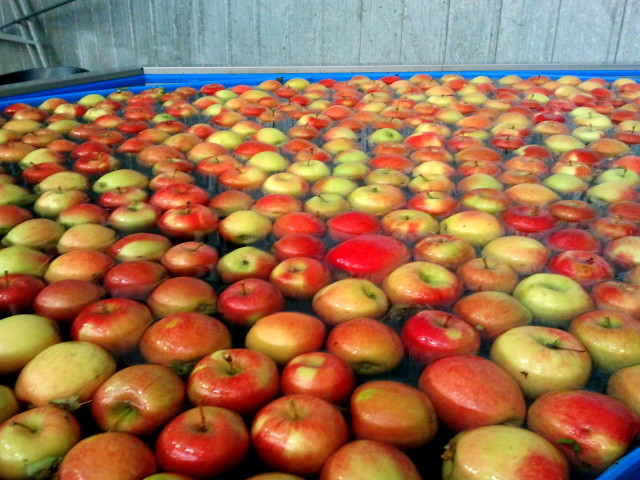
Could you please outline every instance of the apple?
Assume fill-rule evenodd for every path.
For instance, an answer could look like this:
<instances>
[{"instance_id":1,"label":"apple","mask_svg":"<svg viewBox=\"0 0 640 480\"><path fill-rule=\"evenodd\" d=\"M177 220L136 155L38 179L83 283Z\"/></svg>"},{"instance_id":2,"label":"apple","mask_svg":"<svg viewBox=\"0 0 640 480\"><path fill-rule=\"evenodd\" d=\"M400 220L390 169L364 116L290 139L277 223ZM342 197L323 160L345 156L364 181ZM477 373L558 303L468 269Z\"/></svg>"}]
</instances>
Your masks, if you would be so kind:
<instances>
[{"instance_id":1,"label":"apple","mask_svg":"<svg viewBox=\"0 0 640 480\"><path fill-rule=\"evenodd\" d=\"M239 245L249 245L257 242L265 238L270 234L273 227L271 220L267 217L253 210L240 210L231 213L220 221L218 227L218 234L226 241Z\"/></svg>"},{"instance_id":2,"label":"apple","mask_svg":"<svg viewBox=\"0 0 640 480\"><path fill-rule=\"evenodd\" d=\"M90 401L100 384L116 372L116 361L104 348L88 342L78 341L65 341L49 346L36 355L24 366L18 375L15 385L16 397L22 402L35 406L43 406L52 402L58 404L77 408L81 403Z\"/></svg>"},{"instance_id":3,"label":"apple","mask_svg":"<svg viewBox=\"0 0 640 480\"><path fill-rule=\"evenodd\" d=\"M381 217L393 211L403 207L406 203L405 195L400 188L393 185L374 184L358 187L349 194L347 198L353 210L369 213L373 215Z\"/></svg>"},{"instance_id":4,"label":"apple","mask_svg":"<svg viewBox=\"0 0 640 480\"><path fill-rule=\"evenodd\" d=\"M245 336L245 347L260 352L266 355L279 365L284 365L300 354L319 350L323 345L326 334L326 326L322 321L311 315L296 312L280 311L262 317L253 324Z\"/></svg>"},{"instance_id":5,"label":"apple","mask_svg":"<svg viewBox=\"0 0 640 480\"><path fill-rule=\"evenodd\" d=\"M160 231L169 237L182 239L199 241L206 238L217 230L219 226L218 216L211 209L204 205L187 203L183 208L171 208L160 215L156 223ZM227 216L223 221L230 219Z\"/></svg>"},{"instance_id":6,"label":"apple","mask_svg":"<svg viewBox=\"0 0 640 480\"><path fill-rule=\"evenodd\" d=\"M174 277L164 280L154 288L146 302L148 306L153 314L154 318L158 319L177 312L195 312L207 315L216 311L218 295L211 285L204 280L192 277L184 276L179 277Z\"/></svg>"},{"instance_id":7,"label":"apple","mask_svg":"<svg viewBox=\"0 0 640 480\"><path fill-rule=\"evenodd\" d=\"M304 257L318 260L322 260L325 254L325 246L323 240L310 234L300 233L291 233L285 235L279 239L272 243L272 251L276 259L280 262L290 258Z\"/></svg>"},{"instance_id":8,"label":"apple","mask_svg":"<svg viewBox=\"0 0 640 480\"><path fill-rule=\"evenodd\" d=\"M359 235L370 234L378 234L380 231L380 222L375 216L364 212L353 211L342 213L333 217L326 222L329 237L335 241L343 241Z\"/></svg>"},{"instance_id":9,"label":"apple","mask_svg":"<svg viewBox=\"0 0 640 480\"><path fill-rule=\"evenodd\" d=\"M187 241L175 245L165 252L161 258L160 261L169 274L176 276L185 276L204 277L215 271L215 267L219 258L217 250L213 247L201 242L191 241Z\"/></svg>"},{"instance_id":10,"label":"apple","mask_svg":"<svg viewBox=\"0 0 640 480\"><path fill-rule=\"evenodd\" d=\"M279 217L286 213L297 211L301 211L303 206L302 201L292 195L281 193L276 193L263 196L257 199L250 208L251 209L267 217L274 222Z\"/></svg>"},{"instance_id":11,"label":"apple","mask_svg":"<svg viewBox=\"0 0 640 480\"><path fill-rule=\"evenodd\" d=\"M317 292L312 299L312 311L327 324L334 326L347 321L361 317L366 317L374 319L379 319L386 313L389 307L389 301L383 290L368 280L355 278L347 278L331 283Z\"/></svg>"},{"instance_id":12,"label":"apple","mask_svg":"<svg viewBox=\"0 0 640 480\"><path fill-rule=\"evenodd\" d=\"M99 205L91 203L81 203L69 207L58 215L56 221L67 228L84 223L91 223L100 224L106 222L108 215L107 210Z\"/></svg>"},{"instance_id":13,"label":"apple","mask_svg":"<svg viewBox=\"0 0 640 480\"><path fill-rule=\"evenodd\" d=\"M361 439L348 442L333 453L322 468L319 478L321 480L338 480L346 477L355 480L400 478L407 480L419 480L421 476L413 461L399 449L386 443L370 440Z\"/></svg>"},{"instance_id":14,"label":"apple","mask_svg":"<svg viewBox=\"0 0 640 480\"><path fill-rule=\"evenodd\" d=\"M80 249L87 249L101 251L101 252L109 250L117 241L117 232L110 228L102 225L91 223L86 223L72 226L61 235L57 243L56 248L59 253L64 253Z\"/></svg>"},{"instance_id":15,"label":"apple","mask_svg":"<svg viewBox=\"0 0 640 480\"><path fill-rule=\"evenodd\" d=\"M392 271L382 282L382 287L389 301L394 305L410 306L426 308L432 308L449 305L462 295L463 291L462 284L457 276L443 266L433 263L421 261L416 261L404 264Z\"/></svg>"},{"instance_id":16,"label":"apple","mask_svg":"<svg viewBox=\"0 0 640 480\"><path fill-rule=\"evenodd\" d=\"M273 224L272 234L279 239L288 234L295 233L303 233L321 237L326 233L327 228L323 220L308 212L290 212L284 214L277 218Z\"/></svg>"},{"instance_id":17,"label":"apple","mask_svg":"<svg viewBox=\"0 0 640 480\"><path fill-rule=\"evenodd\" d=\"M488 425L501 424L519 426L524 422L526 410L525 400L518 384L508 373L496 364L482 357L471 355L449 355L434 361L425 368L420 375L418 382L419 387L431 400L438 418L447 427L457 432Z\"/></svg>"},{"instance_id":18,"label":"apple","mask_svg":"<svg viewBox=\"0 0 640 480\"><path fill-rule=\"evenodd\" d=\"M58 480L72 480L76 478L82 478L88 480L95 480L109 478L118 478L124 480L135 480L152 474L157 471L157 464L152 450L139 437L121 432L107 432L94 434L84 438L74 445L61 462L57 472Z\"/></svg>"},{"instance_id":19,"label":"apple","mask_svg":"<svg viewBox=\"0 0 640 480\"><path fill-rule=\"evenodd\" d=\"M601 247L600 242L595 236L588 231L578 228L564 228L554 232L546 239L546 243L551 250L556 251L580 251L596 253L600 252Z\"/></svg>"},{"instance_id":20,"label":"apple","mask_svg":"<svg viewBox=\"0 0 640 480\"><path fill-rule=\"evenodd\" d=\"M496 238L503 236L504 230L498 219L489 213L478 211L462 211L454 214L441 221L439 233L452 235L467 241L476 247L481 247L485 245Z\"/></svg>"},{"instance_id":21,"label":"apple","mask_svg":"<svg viewBox=\"0 0 640 480\"><path fill-rule=\"evenodd\" d=\"M106 253L93 250L74 250L55 257L50 263L44 275L44 281L51 283L61 280L70 279L92 281L101 281L107 270L113 266L114 262L113 258ZM37 290L33 295L37 294Z\"/></svg>"},{"instance_id":22,"label":"apple","mask_svg":"<svg viewBox=\"0 0 640 480\"><path fill-rule=\"evenodd\" d=\"M299 257L293 257L282 260L271 272L269 281L279 289L285 297L297 299L306 298L312 298L319 290L328 285L331 281L332 277L331 273L325 264L313 258Z\"/></svg>"},{"instance_id":23,"label":"apple","mask_svg":"<svg viewBox=\"0 0 640 480\"><path fill-rule=\"evenodd\" d=\"M20 246L47 252L51 251L65 232L63 227L53 220L44 218L33 218L19 223L3 236L2 243L6 246Z\"/></svg>"},{"instance_id":24,"label":"apple","mask_svg":"<svg viewBox=\"0 0 640 480\"><path fill-rule=\"evenodd\" d=\"M592 292L592 296L598 309L611 310L617 311L628 314L636 318L640 318L640 288L636 285L627 282L611 280L602 282L593 287Z\"/></svg>"},{"instance_id":25,"label":"apple","mask_svg":"<svg viewBox=\"0 0 640 480\"><path fill-rule=\"evenodd\" d=\"M637 415L640 415L640 400L637 387L638 383L638 376L640 369L640 365L633 365L621 368L612 373L607 382L606 389L607 395L616 399L623 403Z\"/></svg>"},{"instance_id":26,"label":"apple","mask_svg":"<svg viewBox=\"0 0 640 480\"><path fill-rule=\"evenodd\" d=\"M302 394L313 395L335 404L342 404L349 398L355 387L355 379L354 372L346 361L335 355L327 352L318 351L303 353L293 358L286 364L281 373L280 380L281 389L284 395Z\"/></svg>"},{"instance_id":27,"label":"apple","mask_svg":"<svg viewBox=\"0 0 640 480\"><path fill-rule=\"evenodd\" d=\"M265 251L252 246L243 246L230 251L222 256L219 260L216 266L216 270L222 281L227 284L230 284L246 278L252 278L268 279L271 272L278 262L273 255Z\"/></svg>"},{"instance_id":28,"label":"apple","mask_svg":"<svg viewBox=\"0 0 640 480\"><path fill-rule=\"evenodd\" d=\"M97 301L86 306L76 315L71 324L70 335L72 340L91 342L104 348L115 357L121 357L137 348L139 342L144 332L153 320L151 312L145 304L131 299L114 297Z\"/></svg>"},{"instance_id":29,"label":"apple","mask_svg":"<svg viewBox=\"0 0 640 480\"><path fill-rule=\"evenodd\" d=\"M512 328L499 335L494 341L491 347L491 359L512 375L528 398L537 398L547 392L569 389L580 389L585 387L590 377L592 362L589 354L578 338L566 331L551 327L526 325Z\"/></svg>"},{"instance_id":30,"label":"apple","mask_svg":"<svg viewBox=\"0 0 640 480\"><path fill-rule=\"evenodd\" d=\"M533 402L529 409L527 420L527 427L556 445L573 466L591 472L602 472L627 452L638 433L638 418L624 404L613 398L596 392L584 390L563 390L544 394Z\"/></svg>"},{"instance_id":31,"label":"apple","mask_svg":"<svg viewBox=\"0 0 640 480\"><path fill-rule=\"evenodd\" d=\"M550 253L547 247L541 242L532 238L516 235L509 235L494 239L486 244L480 254L489 261L496 260L505 263L514 269L518 274L525 275L542 272L546 265Z\"/></svg>"},{"instance_id":32,"label":"apple","mask_svg":"<svg viewBox=\"0 0 640 480\"><path fill-rule=\"evenodd\" d=\"M497 291L507 293L511 293L519 281L519 275L510 265L500 260L483 257L477 257L466 261L457 267L456 272L463 284L466 290L474 292L481 291Z\"/></svg>"},{"instance_id":33,"label":"apple","mask_svg":"<svg viewBox=\"0 0 640 480\"><path fill-rule=\"evenodd\" d=\"M45 287L43 280L33 275L18 273L7 273L0 278L0 312L13 315L25 312L31 305L33 299L41 289Z\"/></svg>"},{"instance_id":34,"label":"apple","mask_svg":"<svg viewBox=\"0 0 640 480\"><path fill-rule=\"evenodd\" d=\"M33 300L32 306L34 313L51 319L57 322L69 322L86 306L104 297L106 292L104 288L97 284L86 280L64 279L49 284L39 291Z\"/></svg>"},{"instance_id":35,"label":"apple","mask_svg":"<svg viewBox=\"0 0 640 480\"><path fill-rule=\"evenodd\" d=\"M166 269L160 264L156 262L145 260L131 260L114 265L105 272L102 281L104 287L108 294L114 297L124 297L131 298L135 300L146 300L153 289L160 283L168 277Z\"/></svg>"},{"instance_id":36,"label":"apple","mask_svg":"<svg viewBox=\"0 0 640 480\"><path fill-rule=\"evenodd\" d=\"M325 256L324 261L331 268L336 271L337 275L346 274L355 278L365 278L374 283L379 283L393 271L409 260L411 251L400 241L388 236L373 234L367 235L359 235L344 241L329 250Z\"/></svg>"},{"instance_id":37,"label":"apple","mask_svg":"<svg viewBox=\"0 0 640 480\"><path fill-rule=\"evenodd\" d=\"M467 241L453 235L441 234L433 234L419 240L413 245L412 251L414 260L434 263L453 270L463 263L475 257L476 253L474 247Z\"/></svg>"},{"instance_id":38,"label":"apple","mask_svg":"<svg viewBox=\"0 0 640 480\"><path fill-rule=\"evenodd\" d=\"M253 418L251 426L251 440L258 456L271 468L298 475L312 475L318 473L331 455L349 439L348 425L338 407L318 397L304 394L284 395L272 401L260 409Z\"/></svg>"},{"instance_id":39,"label":"apple","mask_svg":"<svg viewBox=\"0 0 640 480\"><path fill-rule=\"evenodd\" d=\"M550 326L566 326L576 316L594 308L594 301L579 283L572 279L559 274L549 273L536 273L520 281L513 291L513 296L532 312L535 321ZM565 298L571 298L572 302L567 302Z\"/></svg>"},{"instance_id":40,"label":"apple","mask_svg":"<svg viewBox=\"0 0 640 480\"><path fill-rule=\"evenodd\" d=\"M580 340L588 352L597 368L606 373L611 373L621 368L640 363L640 351L636 348L640 334L640 321L630 315L621 312L610 310L591 310L575 317L569 325L569 331Z\"/></svg>"},{"instance_id":41,"label":"apple","mask_svg":"<svg viewBox=\"0 0 640 480\"><path fill-rule=\"evenodd\" d=\"M47 477L53 473L62 459L68 452L81 438L80 425L71 413L52 406L42 406L15 414L6 421L0 425L0 478L7 480L26 478Z\"/></svg>"},{"instance_id":42,"label":"apple","mask_svg":"<svg viewBox=\"0 0 640 480\"><path fill-rule=\"evenodd\" d=\"M149 326L142 335L139 344L140 353L146 362L170 367L180 374L188 373L196 362L213 352L231 347L231 334L227 326L216 318L196 312L178 312L166 316Z\"/></svg>"},{"instance_id":43,"label":"apple","mask_svg":"<svg viewBox=\"0 0 640 480\"><path fill-rule=\"evenodd\" d=\"M254 350L242 348L228 348L215 351L199 360L189 375L187 382L187 395L192 404L210 406L227 409L237 412L241 415L252 415L277 396L279 389L279 374L277 366L274 361L264 354Z\"/></svg>"},{"instance_id":44,"label":"apple","mask_svg":"<svg viewBox=\"0 0 640 480\"><path fill-rule=\"evenodd\" d=\"M422 447L432 440L435 436L438 426L433 406L427 396L416 388L396 381L386 380L374 380L359 385L352 394L350 402L351 422L351 427L353 434L357 438L383 442L404 450L409 450Z\"/></svg>"},{"instance_id":45,"label":"apple","mask_svg":"<svg viewBox=\"0 0 640 480\"><path fill-rule=\"evenodd\" d=\"M568 463L556 446L539 435L525 429L506 425L490 425L463 431L453 437L444 447L442 471L442 480L487 480L499 478L514 480L525 480L531 478L543 478L563 480L569 479L570 472Z\"/></svg>"},{"instance_id":46,"label":"apple","mask_svg":"<svg viewBox=\"0 0 640 480\"><path fill-rule=\"evenodd\" d=\"M0 323L0 374L17 373L35 356L47 348L62 341L62 335L59 328L55 322L48 318L31 314L20 314L1 318ZM29 332L28 336L23 335L25 331Z\"/></svg>"},{"instance_id":47,"label":"apple","mask_svg":"<svg viewBox=\"0 0 640 480\"><path fill-rule=\"evenodd\" d=\"M441 357L454 354L477 354L480 349L480 336L474 327L457 316L441 310L424 310L417 313L406 320L402 327L400 334L406 353L415 361L422 365L428 364Z\"/></svg>"},{"instance_id":48,"label":"apple","mask_svg":"<svg viewBox=\"0 0 640 480\"><path fill-rule=\"evenodd\" d=\"M278 288L265 280L254 278L247 278L228 285L218 296L218 313L230 324L246 327L250 327L260 318L282 310L284 306L284 296Z\"/></svg>"},{"instance_id":49,"label":"apple","mask_svg":"<svg viewBox=\"0 0 640 480\"><path fill-rule=\"evenodd\" d=\"M638 258L637 248L640 241L640 236L626 236L613 239L606 244L603 252L606 258L614 264L618 268L622 270L628 270L640 264L640 258Z\"/></svg>"},{"instance_id":50,"label":"apple","mask_svg":"<svg viewBox=\"0 0 640 480\"><path fill-rule=\"evenodd\" d=\"M348 363L357 375L375 375L392 371L400 364L404 356L404 350L402 340L399 334L389 326L371 318L361 317L345 321L333 327L327 336L325 346L328 352L337 356Z\"/></svg>"},{"instance_id":51,"label":"apple","mask_svg":"<svg viewBox=\"0 0 640 480\"><path fill-rule=\"evenodd\" d=\"M179 376L166 366L147 364L139 364L123 368L115 373L97 388L91 404L91 413L98 426L105 431L118 431L140 436L145 436L154 433L169 420L181 412L186 395L184 385Z\"/></svg>"},{"instance_id":52,"label":"apple","mask_svg":"<svg viewBox=\"0 0 640 480\"><path fill-rule=\"evenodd\" d=\"M614 275L614 270L612 265L601 256L595 253L581 250L568 250L558 254L550 259L547 265L548 272L564 275L575 280L583 286L587 287L600 282L613 279Z\"/></svg>"}]
</instances>

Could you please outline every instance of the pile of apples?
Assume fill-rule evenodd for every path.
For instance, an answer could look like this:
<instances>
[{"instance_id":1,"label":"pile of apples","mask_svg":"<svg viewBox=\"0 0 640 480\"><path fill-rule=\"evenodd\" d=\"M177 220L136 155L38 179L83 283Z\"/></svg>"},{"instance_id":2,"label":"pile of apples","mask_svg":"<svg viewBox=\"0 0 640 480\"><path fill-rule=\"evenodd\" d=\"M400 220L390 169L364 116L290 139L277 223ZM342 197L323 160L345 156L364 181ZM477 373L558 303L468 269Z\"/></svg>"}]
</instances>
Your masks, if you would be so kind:
<instances>
[{"instance_id":1,"label":"pile of apples","mask_svg":"<svg viewBox=\"0 0 640 480\"><path fill-rule=\"evenodd\" d=\"M346 80L269 79L257 85L150 87L86 94L74 102L53 96L38 105L14 103L1 110L0 128L0 480L55 478L59 480L320 479L556 480L597 477L636 446L640 429L640 180L640 84L630 78L615 79L507 75L499 78L420 74L407 77L358 75Z\"/></svg>"}]
</instances>

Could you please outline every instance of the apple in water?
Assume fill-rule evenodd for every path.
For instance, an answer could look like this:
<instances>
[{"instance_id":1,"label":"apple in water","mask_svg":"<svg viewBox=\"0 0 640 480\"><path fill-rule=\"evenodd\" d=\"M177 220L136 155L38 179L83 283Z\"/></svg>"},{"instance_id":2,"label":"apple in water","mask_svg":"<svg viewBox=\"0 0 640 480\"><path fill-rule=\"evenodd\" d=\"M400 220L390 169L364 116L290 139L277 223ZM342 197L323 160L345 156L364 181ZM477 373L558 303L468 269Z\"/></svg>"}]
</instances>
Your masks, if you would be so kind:
<instances>
[{"instance_id":1,"label":"apple in water","mask_svg":"<svg viewBox=\"0 0 640 480\"><path fill-rule=\"evenodd\" d=\"M341 404L348 399L355 387L355 379L354 372L346 361L335 355L327 352L318 351L301 354L293 358L286 364L281 373L280 382L281 390L285 395L300 394L314 395L335 404Z\"/></svg>"},{"instance_id":2,"label":"apple in water","mask_svg":"<svg viewBox=\"0 0 640 480\"><path fill-rule=\"evenodd\" d=\"M397 381L387 380L373 380L362 384L355 389L350 399L351 429L355 437L387 443L403 450L409 450L422 447L434 438L438 427L435 412L430 400L423 392L416 388Z\"/></svg>"},{"instance_id":3,"label":"apple in water","mask_svg":"<svg viewBox=\"0 0 640 480\"><path fill-rule=\"evenodd\" d=\"M102 281L107 293L113 297L124 297L136 300L146 300L153 289L169 276L166 270L160 263L146 260L132 260L116 264L106 271Z\"/></svg>"},{"instance_id":4,"label":"apple in water","mask_svg":"<svg viewBox=\"0 0 640 480\"><path fill-rule=\"evenodd\" d=\"M475 247L481 247L493 240L504 235L504 229L501 223L496 217L486 212L472 210L455 213L441 221L439 233L452 235L463 239L469 242Z\"/></svg>"},{"instance_id":5,"label":"apple in water","mask_svg":"<svg viewBox=\"0 0 640 480\"><path fill-rule=\"evenodd\" d=\"M387 276L382 283L382 287L390 302L395 305L435 308L451 304L461 296L463 292L462 284L457 276L445 267L431 262L416 261L407 263L398 267Z\"/></svg>"},{"instance_id":6,"label":"apple in water","mask_svg":"<svg viewBox=\"0 0 640 480\"><path fill-rule=\"evenodd\" d=\"M421 476L416 466L407 454L389 444L372 440L361 439L348 442L333 453L322 468L319 480L340 480L346 478L353 480L380 480L394 478L400 478L404 480L420 480Z\"/></svg>"},{"instance_id":7,"label":"apple in water","mask_svg":"<svg viewBox=\"0 0 640 480\"><path fill-rule=\"evenodd\" d=\"M318 473L331 455L349 439L348 425L337 406L313 395L295 394L280 397L263 406L253 418L251 426L251 440L258 456L270 467L277 470L300 475L312 475Z\"/></svg>"},{"instance_id":8,"label":"apple in water","mask_svg":"<svg viewBox=\"0 0 640 480\"><path fill-rule=\"evenodd\" d=\"M303 353L312 352L321 349L326 335L326 325L319 319L311 315L289 311L281 311L259 318L251 327L245 337L245 347L265 354L279 365L285 365L293 358Z\"/></svg>"},{"instance_id":9,"label":"apple in water","mask_svg":"<svg viewBox=\"0 0 640 480\"><path fill-rule=\"evenodd\" d=\"M549 249L541 242L535 239L523 236L513 235L509 235L503 237L497 238L486 244L482 250L482 256L489 260L497 260L507 264L513 268L517 273L526 275L543 271L549 258Z\"/></svg>"},{"instance_id":10,"label":"apple in water","mask_svg":"<svg viewBox=\"0 0 640 480\"><path fill-rule=\"evenodd\" d=\"M268 252L260 249L254 246L244 246L230 251L221 256L216 266L216 270L220 278L224 283L229 284L248 278L257 278L267 280L271 272L278 262L274 256Z\"/></svg>"},{"instance_id":11,"label":"apple in water","mask_svg":"<svg viewBox=\"0 0 640 480\"><path fill-rule=\"evenodd\" d=\"M562 326L566 325L575 317L594 308L594 301L581 285L571 278L562 275L551 273L536 273L520 281L513 291L513 296L521 303L531 311L535 320L550 326ZM571 302L567 302L567 298L571 298Z\"/></svg>"},{"instance_id":12,"label":"apple in water","mask_svg":"<svg viewBox=\"0 0 640 480\"><path fill-rule=\"evenodd\" d=\"M523 480L538 478L567 480L571 477L568 463L560 451L550 442L530 431L513 426L501 425L490 425L463 431L452 438L443 449L442 480L492 480L496 479Z\"/></svg>"},{"instance_id":13,"label":"apple in water","mask_svg":"<svg viewBox=\"0 0 640 480\"><path fill-rule=\"evenodd\" d=\"M81 432L79 423L71 413L53 406L41 406L15 414L6 421L0 425L0 479L9 480L27 478L47 477L53 473L62 459L67 453L81 438Z\"/></svg>"},{"instance_id":14,"label":"apple in water","mask_svg":"<svg viewBox=\"0 0 640 480\"><path fill-rule=\"evenodd\" d=\"M231 334L226 325L216 318L196 312L178 312L166 316L155 322L144 331L139 343L139 351L146 362L167 366L180 374L189 373L195 363L204 357L218 350L231 347Z\"/></svg>"},{"instance_id":15,"label":"apple in water","mask_svg":"<svg viewBox=\"0 0 640 480\"><path fill-rule=\"evenodd\" d=\"M569 331L578 338L590 355L595 365L603 372L611 373L621 368L640 363L640 321L632 316L619 311L607 310L592 310L579 315L573 319L569 325Z\"/></svg>"},{"instance_id":16,"label":"apple in water","mask_svg":"<svg viewBox=\"0 0 640 480\"><path fill-rule=\"evenodd\" d=\"M463 263L456 269L456 273L460 278L466 290L473 291L497 291L505 293L511 293L519 281L519 274L508 264L496 259L491 259L484 257L475 257Z\"/></svg>"},{"instance_id":17,"label":"apple in water","mask_svg":"<svg viewBox=\"0 0 640 480\"><path fill-rule=\"evenodd\" d=\"M422 365L430 363L437 359L447 355L458 354L478 354L480 347L480 336L477 330L471 325L457 316L444 311L436 310L424 310L408 318L402 327L400 334L406 353L414 360Z\"/></svg>"},{"instance_id":18,"label":"apple in water","mask_svg":"<svg viewBox=\"0 0 640 480\"><path fill-rule=\"evenodd\" d=\"M318 260L313 258L303 257L293 257L282 260L271 272L269 281L279 289L285 297L297 299L311 298L321 289L326 286L331 282L332 276L330 271L325 264Z\"/></svg>"},{"instance_id":19,"label":"apple in water","mask_svg":"<svg viewBox=\"0 0 640 480\"><path fill-rule=\"evenodd\" d=\"M30 306L34 297L45 285L42 279L32 275L17 273L8 273L0 277L0 313L13 315L21 313L27 310Z\"/></svg>"},{"instance_id":20,"label":"apple in water","mask_svg":"<svg viewBox=\"0 0 640 480\"><path fill-rule=\"evenodd\" d=\"M348 363L357 375L375 375L388 372L400 365L404 356L404 349L401 337L393 328L377 320L362 317L349 320L334 326L327 336L325 344L327 351L337 356Z\"/></svg>"},{"instance_id":21,"label":"apple in water","mask_svg":"<svg viewBox=\"0 0 640 480\"><path fill-rule=\"evenodd\" d=\"M517 382L504 370L496 364L482 357L470 355L451 355L440 358L428 365L420 375L418 383L420 390L427 394L433 405L439 420L451 430L460 431L487 425L500 424L519 426L524 422L526 407L524 397Z\"/></svg>"},{"instance_id":22,"label":"apple in water","mask_svg":"<svg viewBox=\"0 0 640 480\"><path fill-rule=\"evenodd\" d=\"M640 364L624 367L612 373L607 382L606 389L607 395L612 397L623 403L637 415L640 415L640 391L637 387L640 381Z\"/></svg>"},{"instance_id":23,"label":"apple in water","mask_svg":"<svg viewBox=\"0 0 640 480\"><path fill-rule=\"evenodd\" d=\"M70 336L74 340L91 342L101 346L115 356L120 357L134 350L138 345L139 341L147 327L152 323L153 319L151 312L145 304L131 299L118 297L100 300L92 303L81 310L71 323Z\"/></svg>"},{"instance_id":24,"label":"apple in water","mask_svg":"<svg viewBox=\"0 0 640 480\"><path fill-rule=\"evenodd\" d=\"M616 399L600 393L586 390L564 390L546 393L534 401L529 408L527 419L527 427L556 445L574 467L591 472L602 472L626 453L638 435L638 417L627 407Z\"/></svg>"},{"instance_id":25,"label":"apple in water","mask_svg":"<svg viewBox=\"0 0 640 480\"><path fill-rule=\"evenodd\" d=\"M107 478L116 478L124 480L136 480L157 472L157 463L152 449L136 436L120 432L106 432L92 435L84 438L74 445L61 462L57 472L58 480L71 480L79 478L87 480L101 480Z\"/></svg>"},{"instance_id":26,"label":"apple in water","mask_svg":"<svg viewBox=\"0 0 640 480\"><path fill-rule=\"evenodd\" d=\"M491 347L491 359L512 375L528 398L536 398L550 391L584 388L590 378L592 366L591 357L581 342L573 335L566 331L551 327L527 325L513 328L504 332L495 339Z\"/></svg>"},{"instance_id":27,"label":"apple in water","mask_svg":"<svg viewBox=\"0 0 640 480\"><path fill-rule=\"evenodd\" d=\"M35 314L47 317L57 322L69 322L84 308L88 305L103 298L105 294L104 288L97 284L86 280L65 279L50 283L40 290L33 300L32 306Z\"/></svg>"},{"instance_id":28,"label":"apple in water","mask_svg":"<svg viewBox=\"0 0 640 480\"><path fill-rule=\"evenodd\" d=\"M161 318L173 313L182 312L195 312L207 315L215 312L217 307L217 301L218 295L211 285L203 280L192 277L182 276L180 277L172 277L161 282L151 293L146 303L151 310L155 318Z\"/></svg>"},{"instance_id":29,"label":"apple in water","mask_svg":"<svg viewBox=\"0 0 640 480\"><path fill-rule=\"evenodd\" d=\"M18 413L20 409L20 406L16 398L12 388L6 385L0 385L0 424L10 417ZM353 384L351 388L353 388Z\"/></svg>"},{"instance_id":30,"label":"apple in water","mask_svg":"<svg viewBox=\"0 0 640 480\"><path fill-rule=\"evenodd\" d=\"M352 319L364 317L378 319L386 313L389 307L389 302L386 295L382 289L368 280L353 278L346 278L329 284L317 292L312 299L312 308L315 314L329 325L334 326Z\"/></svg>"},{"instance_id":31,"label":"apple in water","mask_svg":"<svg viewBox=\"0 0 640 480\"><path fill-rule=\"evenodd\" d=\"M278 288L268 281L257 278L246 278L233 283L220 292L218 299L218 312L229 324L245 327L250 327L261 318L282 310L284 306L284 296Z\"/></svg>"},{"instance_id":32,"label":"apple in water","mask_svg":"<svg viewBox=\"0 0 640 480\"><path fill-rule=\"evenodd\" d=\"M95 393L91 405L91 415L101 429L105 431L118 431L140 436L150 435L181 411L185 398L185 387L181 378L166 366L149 364L139 364L123 368L102 383Z\"/></svg>"},{"instance_id":33,"label":"apple in water","mask_svg":"<svg viewBox=\"0 0 640 480\"><path fill-rule=\"evenodd\" d=\"M66 341L49 346L30 360L20 372L15 383L15 389L16 397L21 401L34 406L43 406L53 402L59 404L77 408L81 403L91 400L98 387L116 371L116 361L106 350L99 346L88 342L76 341Z\"/></svg>"},{"instance_id":34,"label":"apple in water","mask_svg":"<svg viewBox=\"0 0 640 480\"><path fill-rule=\"evenodd\" d=\"M192 404L199 405L209 405L232 410L242 415L250 415L277 396L279 389L279 374L277 366L268 356L257 351L244 348L229 348L215 351L201 359L196 365L190 374L187 381L187 395Z\"/></svg>"}]
</instances>

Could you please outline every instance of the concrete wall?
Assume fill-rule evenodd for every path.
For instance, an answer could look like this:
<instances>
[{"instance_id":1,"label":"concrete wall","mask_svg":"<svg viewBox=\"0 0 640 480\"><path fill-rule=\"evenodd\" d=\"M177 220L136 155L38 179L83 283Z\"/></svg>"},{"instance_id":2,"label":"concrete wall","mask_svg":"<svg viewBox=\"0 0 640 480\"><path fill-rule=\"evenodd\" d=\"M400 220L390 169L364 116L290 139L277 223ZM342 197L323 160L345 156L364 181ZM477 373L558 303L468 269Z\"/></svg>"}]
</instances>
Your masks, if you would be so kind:
<instances>
[{"instance_id":1,"label":"concrete wall","mask_svg":"<svg viewBox=\"0 0 640 480\"><path fill-rule=\"evenodd\" d=\"M640 12L638 0L80 0L40 16L38 20L47 42L47 54L52 64L80 66L93 71L132 66L173 66L414 65L497 64L584 64L627 65L640 64ZM0 40L0 73L33 66L25 47ZM9 5L12 0L3 0L0 4L0 21L13 18ZM34 9L51 5L55 0L30 0Z\"/></svg>"}]
</instances>

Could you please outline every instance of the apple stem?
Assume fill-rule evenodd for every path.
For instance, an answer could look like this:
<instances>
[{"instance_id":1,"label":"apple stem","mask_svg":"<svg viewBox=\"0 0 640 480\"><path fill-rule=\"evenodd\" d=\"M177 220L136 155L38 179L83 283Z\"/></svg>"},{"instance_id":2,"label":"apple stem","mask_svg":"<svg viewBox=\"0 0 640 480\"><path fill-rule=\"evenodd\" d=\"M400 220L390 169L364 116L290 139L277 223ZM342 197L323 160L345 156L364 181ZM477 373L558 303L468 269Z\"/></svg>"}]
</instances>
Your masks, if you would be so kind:
<instances>
[{"instance_id":1,"label":"apple stem","mask_svg":"<svg viewBox=\"0 0 640 480\"><path fill-rule=\"evenodd\" d=\"M293 399L289 399L289 407L292 414L293 419L298 421L301 417L299 412Z\"/></svg>"},{"instance_id":2,"label":"apple stem","mask_svg":"<svg viewBox=\"0 0 640 480\"><path fill-rule=\"evenodd\" d=\"M604 317L603 320L602 326L605 328L610 328L611 326L611 319L608 315Z\"/></svg>"},{"instance_id":3,"label":"apple stem","mask_svg":"<svg viewBox=\"0 0 640 480\"><path fill-rule=\"evenodd\" d=\"M236 370L231 353L225 352L222 354L223 358L227 363L230 370L232 374L236 374ZM243 286L244 288L244 283Z\"/></svg>"},{"instance_id":4,"label":"apple stem","mask_svg":"<svg viewBox=\"0 0 640 480\"><path fill-rule=\"evenodd\" d=\"M200 418L201 425L200 426L202 432L206 431L206 420L205 416L204 407L201 403L199 406L198 404L198 410Z\"/></svg>"}]
</instances>

